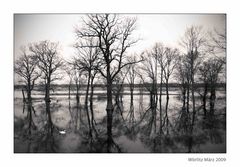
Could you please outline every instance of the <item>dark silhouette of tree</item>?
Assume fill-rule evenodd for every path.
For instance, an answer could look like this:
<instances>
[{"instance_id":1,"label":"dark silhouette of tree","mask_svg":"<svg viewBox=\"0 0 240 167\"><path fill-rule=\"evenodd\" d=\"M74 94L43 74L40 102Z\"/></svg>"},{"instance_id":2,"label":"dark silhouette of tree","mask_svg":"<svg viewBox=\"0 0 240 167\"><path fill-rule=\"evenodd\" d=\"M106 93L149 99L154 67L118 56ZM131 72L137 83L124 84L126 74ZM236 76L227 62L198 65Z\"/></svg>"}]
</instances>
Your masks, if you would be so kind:
<instances>
[{"instance_id":1,"label":"dark silhouette of tree","mask_svg":"<svg viewBox=\"0 0 240 167\"><path fill-rule=\"evenodd\" d=\"M114 104L114 111L116 111L116 113L120 113L121 116L123 121L125 121L125 118L123 116L124 109L123 102L123 98L122 100L123 96L124 88L124 84L128 71L125 71L127 67L125 69L124 67L114 79L113 82L114 86L113 88Z\"/></svg>"},{"instance_id":2,"label":"dark silhouette of tree","mask_svg":"<svg viewBox=\"0 0 240 167\"><path fill-rule=\"evenodd\" d=\"M144 61L141 62L141 66L138 68L142 71L137 73L145 85L146 89L149 91L150 95L150 106L148 110L151 110L151 116L149 122L149 132L150 137L154 136L156 133L156 129L157 103L158 99L157 92L157 67L156 69L157 61L157 57L150 52L149 51L145 51L141 56ZM150 84L145 84L148 83Z\"/></svg>"},{"instance_id":3,"label":"dark silhouette of tree","mask_svg":"<svg viewBox=\"0 0 240 167\"><path fill-rule=\"evenodd\" d=\"M208 42L211 48L212 48L212 52L215 56L214 58L210 58L207 62L207 63L209 67L208 73L209 77L210 91L210 115L213 116L214 114L215 107L216 91L216 85L219 80L219 74L222 73L222 79L225 75L226 74L221 72L226 69L226 65L226 31L225 27L222 31L216 30L215 28L213 33L210 33L210 37L211 41L209 42Z\"/></svg>"},{"instance_id":4,"label":"dark silhouette of tree","mask_svg":"<svg viewBox=\"0 0 240 167\"><path fill-rule=\"evenodd\" d=\"M213 117L214 115L215 107L216 91L216 87L219 79L219 75L222 70L223 66L224 63L221 60L217 59L211 59L207 62L209 63L209 68L208 73L209 77L210 89L210 116Z\"/></svg>"},{"instance_id":5,"label":"dark silhouette of tree","mask_svg":"<svg viewBox=\"0 0 240 167\"><path fill-rule=\"evenodd\" d=\"M73 77L74 83L75 81L76 93L76 99L77 103L80 103L80 94L79 92L82 84L83 84L82 82L83 78L82 80L83 73L81 69L80 71L75 63L75 60L73 60L71 66L72 64Z\"/></svg>"},{"instance_id":6,"label":"dark silhouette of tree","mask_svg":"<svg viewBox=\"0 0 240 167\"><path fill-rule=\"evenodd\" d=\"M29 48L31 52L35 55L37 60L38 60L38 68L42 71L45 87L45 94L46 110L48 118L48 134L52 135L53 131L53 126L51 118L50 107L50 94L51 84L52 82L61 78L57 70L62 66L63 62L61 58L59 57L58 52L58 45L59 44L48 41L42 41L40 42L31 44Z\"/></svg>"},{"instance_id":7,"label":"dark silhouette of tree","mask_svg":"<svg viewBox=\"0 0 240 167\"><path fill-rule=\"evenodd\" d=\"M98 66L97 64L94 68L94 70L92 72L90 82L90 100L89 98L90 103L91 119L91 124L95 133L95 135L98 135L98 133L95 127L96 123L94 116L93 103L94 87L94 81L98 73Z\"/></svg>"},{"instance_id":8,"label":"dark silhouette of tree","mask_svg":"<svg viewBox=\"0 0 240 167\"><path fill-rule=\"evenodd\" d=\"M189 148L189 152L191 152L192 146L192 134L195 122L196 109L195 94L195 76L199 68L200 62L200 58L204 53L206 39L204 35L201 27L195 26L191 26L189 29L188 27L183 38L180 44L185 48L186 52L185 57L186 55L186 60L189 71L190 83L191 94L192 102L192 116L190 129Z\"/></svg>"},{"instance_id":9,"label":"dark silhouette of tree","mask_svg":"<svg viewBox=\"0 0 240 167\"><path fill-rule=\"evenodd\" d=\"M206 109L207 101L207 96L209 89L209 71L211 67L210 68L210 63L207 62L209 61L206 61L202 63L199 69L199 80L204 84L203 93L200 95L202 99L202 103L204 114L204 119L206 119L207 115L207 107Z\"/></svg>"},{"instance_id":10,"label":"dark silhouette of tree","mask_svg":"<svg viewBox=\"0 0 240 167\"><path fill-rule=\"evenodd\" d=\"M79 67L77 64L76 57L74 57L68 61L65 62L65 66L64 68L70 79L69 91L70 91L71 88L70 87L71 84L70 83L72 82L74 86L73 87L72 91L74 92L76 101L76 108L74 119L75 126L75 130L77 130L80 128L81 124L85 124L84 123L82 119L82 110L80 99L81 99L81 95L80 91L83 86L85 81L86 81L85 75L85 71L81 68L80 70ZM69 101L69 107L70 105L70 99Z\"/></svg>"},{"instance_id":11,"label":"dark silhouette of tree","mask_svg":"<svg viewBox=\"0 0 240 167\"><path fill-rule=\"evenodd\" d=\"M133 64L129 65L129 66L127 70L127 75L126 77L128 85L129 83L130 95L130 102L129 119L131 124L134 125L135 120L134 111L134 104L133 102L134 98L134 94L133 96L135 82L137 75L137 68L136 64ZM128 61L131 62L137 62L137 58L135 54L134 56L130 57Z\"/></svg>"},{"instance_id":12,"label":"dark silhouette of tree","mask_svg":"<svg viewBox=\"0 0 240 167\"><path fill-rule=\"evenodd\" d=\"M157 61L160 66L160 78L159 99L159 116L160 114L159 121L160 119L159 128L159 132L160 136L162 135L163 131L162 129L163 125L163 120L162 103L162 97L163 93L162 92L164 91L162 91L164 80L163 74L164 64L163 62L165 53L165 49L163 45L164 44L158 43L157 42L153 48L152 54L157 58Z\"/></svg>"},{"instance_id":13,"label":"dark silhouette of tree","mask_svg":"<svg viewBox=\"0 0 240 167\"><path fill-rule=\"evenodd\" d=\"M16 60L14 68L16 73L20 76L25 85L24 84L25 89L27 92L27 101L25 101L25 97L23 96L24 100L24 104L23 105L25 109L25 102L27 102L27 118L29 123L28 128L28 134L31 135L31 130L36 127L33 121L32 112L32 110L35 114L35 111L32 104L32 100L31 93L35 85L36 80L40 77L41 74L37 68L38 61L37 60L35 56L29 53L27 53L27 49L28 48L25 47L21 48L22 53L18 60ZM22 88L22 91L23 95L24 95L24 91ZM24 108L23 111L24 113Z\"/></svg>"},{"instance_id":14,"label":"dark silhouette of tree","mask_svg":"<svg viewBox=\"0 0 240 167\"><path fill-rule=\"evenodd\" d=\"M136 62L126 62L125 59L127 49L137 42L137 40L131 40L130 38L135 28L136 19L128 18L121 18L117 15L111 14L93 14L91 15L87 15L87 20L83 20L83 24L81 28L76 28L76 33L79 38L87 39L88 38L93 38L97 40L97 43L95 47L99 47L102 56L98 58L103 61L102 68L98 70L105 79L106 79L107 83L107 105L106 109L107 113L107 137L108 135L107 144L108 145L107 150L109 153L112 145L113 145L112 132L113 107L112 98L112 82L119 72L126 66Z\"/></svg>"},{"instance_id":15,"label":"dark silhouette of tree","mask_svg":"<svg viewBox=\"0 0 240 167\"><path fill-rule=\"evenodd\" d=\"M190 76L189 69L187 61L185 59L187 58L183 55L181 56L179 56L179 58L177 61L176 71L175 75L178 82L180 83L181 93L182 107L179 118L180 118L179 123L180 124L178 130L183 129L185 133L186 132L187 132L189 127L190 121L189 107L190 95Z\"/></svg>"},{"instance_id":16,"label":"dark silhouette of tree","mask_svg":"<svg viewBox=\"0 0 240 167\"><path fill-rule=\"evenodd\" d=\"M21 55L17 61L16 59L14 70L15 68L15 71L21 78L25 85L26 86L24 86L27 92L27 102L30 103L31 103L32 98L31 97L31 93L35 85L35 81L39 78L41 74L37 68L38 61L35 56L29 53L28 55L27 50L27 49L28 48L24 47L20 50L22 51Z\"/></svg>"},{"instance_id":17,"label":"dark silhouette of tree","mask_svg":"<svg viewBox=\"0 0 240 167\"><path fill-rule=\"evenodd\" d=\"M165 52L162 63L164 63L160 66L163 67L163 75L165 79L166 95L166 96L165 114L166 120L167 134L169 134L169 119L168 114L169 96L169 80L177 64L176 62L179 56L179 51L177 49L165 48Z\"/></svg>"},{"instance_id":18,"label":"dark silhouette of tree","mask_svg":"<svg viewBox=\"0 0 240 167\"><path fill-rule=\"evenodd\" d=\"M68 88L68 96L69 102L70 104L71 94L72 84L74 75L74 71L73 67L71 63L66 61L64 64L64 69L66 73L67 74L69 79Z\"/></svg>"},{"instance_id":19,"label":"dark silhouette of tree","mask_svg":"<svg viewBox=\"0 0 240 167\"><path fill-rule=\"evenodd\" d=\"M179 57L179 52L177 49L173 49L166 47L165 47L160 43L156 43L154 47L152 48L151 52L146 52L145 57L144 56L145 60L142 64L141 68L150 81L151 85L148 89L150 93L150 108L152 108L152 114L153 124L155 135L156 133L156 125L157 119L156 121L157 112L156 114L157 109L158 95L158 86L157 82L158 74L158 69L160 66L160 87L159 98L160 107L159 105L160 115L160 126L159 133L162 134L162 128L166 121L167 133L168 135L169 131L168 128L169 120L168 115L169 93L169 80L177 63L176 62L178 55ZM162 110L162 94L163 83L165 83L166 89L166 99L165 112L165 116L163 120L162 115L163 117Z\"/></svg>"},{"instance_id":20,"label":"dark silhouette of tree","mask_svg":"<svg viewBox=\"0 0 240 167\"><path fill-rule=\"evenodd\" d=\"M94 124L95 119L94 121L93 102L93 93L94 85L93 85L96 74L97 75L99 67L100 62L97 59L99 55L99 48L95 47L94 48L95 44L94 38L88 38L90 39L80 40L75 44L75 48L77 49L78 56L76 57L75 58L74 62L78 69L79 70L86 73L87 83L86 93L85 98L85 108L87 115L89 130L89 135L92 140L92 130L96 131ZM89 108L88 103L90 101L90 109L91 115L89 112ZM89 98L89 89L91 89L90 96L90 100Z\"/></svg>"},{"instance_id":21,"label":"dark silhouette of tree","mask_svg":"<svg viewBox=\"0 0 240 167\"><path fill-rule=\"evenodd\" d=\"M200 75L199 77L200 81L204 84L204 88L202 96L202 100L204 115L204 119L208 118L208 125L210 125L209 129L210 128L212 128L214 123L214 116L215 106L216 94L216 90L219 79L219 74L221 74L224 65L224 61L215 57L207 59L204 63L203 61L203 63L199 70ZM209 104L210 108L209 109L209 113L206 106L208 98L208 93L210 93L209 100Z\"/></svg>"},{"instance_id":22,"label":"dark silhouette of tree","mask_svg":"<svg viewBox=\"0 0 240 167\"><path fill-rule=\"evenodd\" d=\"M50 95L51 83L56 80L61 79L61 78L58 72L56 71L62 66L63 62L61 58L59 57L58 52L58 44L53 42L47 41L42 41L37 43L31 44L29 48L31 52L33 52L36 57L38 61L38 68L42 71L43 75L44 73L43 78L45 82L45 99L46 101L50 101Z\"/></svg>"},{"instance_id":23,"label":"dark silhouette of tree","mask_svg":"<svg viewBox=\"0 0 240 167\"><path fill-rule=\"evenodd\" d=\"M207 45L209 48L210 52L215 53L213 54L225 53L226 51L226 30L224 29L223 31L219 31L216 29L214 29L214 31L209 33L210 38Z\"/></svg>"},{"instance_id":24,"label":"dark silhouette of tree","mask_svg":"<svg viewBox=\"0 0 240 167\"><path fill-rule=\"evenodd\" d=\"M223 68L225 71L226 67L226 35L226 30L224 27L224 29L220 31L221 30L214 29L214 31L209 33L209 39L206 45L208 46L208 51L210 54L214 55L215 59L219 59L220 62L221 60L223 64Z\"/></svg>"},{"instance_id":25,"label":"dark silhouette of tree","mask_svg":"<svg viewBox=\"0 0 240 167\"><path fill-rule=\"evenodd\" d=\"M81 96L80 92L81 88L81 86L82 88L85 81L85 78L83 77L84 75L82 70L79 70L79 69L76 64L75 60L74 59L69 63L71 64L71 68L73 73L73 78L75 86L76 92L76 104L77 102L76 106L77 108L75 122L76 122L75 126L76 124L76 131L78 128L78 118L80 121L79 123L83 123L82 117L81 102L80 103Z\"/></svg>"},{"instance_id":26,"label":"dark silhouette of tree","mask_svg":"<svg viewBox=\"0 0 240 167\"><path fill-rule=\"evenodd\" d=\"M26 117L28 125L27 128L27 133L29 136L28 140L29 139L31 140L32 129L33 130L37 129L36 128L36 126L33 120L33 113L36 114L36 112L33 105L31 104L33 103L28 103L26 104L24 101L23 108L23 114L25 111L27 105L27 116L28 117Z\"/></svg>"}]
</instances>

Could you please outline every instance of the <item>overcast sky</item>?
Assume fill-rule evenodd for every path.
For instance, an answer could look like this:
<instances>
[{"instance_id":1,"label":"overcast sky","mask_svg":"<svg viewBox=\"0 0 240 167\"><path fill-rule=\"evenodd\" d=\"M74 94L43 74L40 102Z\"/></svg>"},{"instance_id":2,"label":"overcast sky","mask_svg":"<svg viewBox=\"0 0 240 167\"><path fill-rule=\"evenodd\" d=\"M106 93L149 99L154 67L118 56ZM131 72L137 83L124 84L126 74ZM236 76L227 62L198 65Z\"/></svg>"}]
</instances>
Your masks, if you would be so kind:
<instances>
[{"instance_id":1,"label":"overcast sky","mask_svg":"<svg viewBox=\"0 0 240 167\"><path fill-rule=\"evenodd\" d=\"M155 42L161 42L169 46L176 46L183 35L187 27L189 27L192 25L196 25L203 26L206 31L210 30L214 28L221 30L221 29L225 28L225 15L217 14L206 15L192 14L130 14L129 17L137 17L137 29L134 33L134 38L139 38L143 40L141 40L131 48L129 49L128 53L139 53L146 49L151 48ZM14 17L15 55L16 59L19 55L19 51L20 47L29 44L27 43L35 42L43 40L48 40L56 42L59 42L61 49L61 54L64 58L68 58L74 55L74 49L70 46L75 42L74 29L75 25L81 25L81 18L85 15L77 14L16 14Z\"/></svg>"}]
</instances>

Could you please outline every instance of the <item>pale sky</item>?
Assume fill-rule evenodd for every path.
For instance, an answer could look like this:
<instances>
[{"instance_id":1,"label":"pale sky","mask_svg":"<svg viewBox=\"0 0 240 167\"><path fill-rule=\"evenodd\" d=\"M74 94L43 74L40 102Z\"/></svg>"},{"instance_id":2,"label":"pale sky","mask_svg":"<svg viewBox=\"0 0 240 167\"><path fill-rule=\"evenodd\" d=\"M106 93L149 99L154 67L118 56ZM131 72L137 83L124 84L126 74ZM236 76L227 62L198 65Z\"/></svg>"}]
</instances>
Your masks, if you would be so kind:
<instances>
[{"instance_id":1,"label":"pale sky","mask_svg":"<svg viewBox=\"0 0 240 167\"><path fill-rule=\"evenodd\" d=\"M221 30L225 27L225 22L226 20L225 15L217 14L205 15L207 14L137 14L129 14L126 16L133 17L137 17L137 28L133 35L133 38L141 38L141 40L131 48L129 49L128 53L139 53L146 49L151 48L155 42L161 42L168 46L177 46L187 27L189 27L192 25L197 25L202 26L206 31L211 30L214 28ZM75 25L81 25L81 17L85 16L82 14L17 14L14 16L15 58L19 57L19 48L24 45L26 46L28 43L41 41L42 40L49 40L55 42L59 42L61 49L61 55L67 59L74 55L74 49L70 46L75 42L74 29Z\"/></svg>"}]
</instances>

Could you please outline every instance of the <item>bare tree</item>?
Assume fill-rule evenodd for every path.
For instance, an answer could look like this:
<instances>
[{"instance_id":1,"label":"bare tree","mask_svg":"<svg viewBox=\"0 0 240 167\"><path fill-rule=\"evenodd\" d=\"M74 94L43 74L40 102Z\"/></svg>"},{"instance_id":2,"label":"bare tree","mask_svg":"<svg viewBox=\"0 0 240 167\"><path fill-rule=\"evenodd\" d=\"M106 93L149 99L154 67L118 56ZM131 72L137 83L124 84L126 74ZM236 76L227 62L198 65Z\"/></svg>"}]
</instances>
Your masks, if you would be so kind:
<instances>
[{"instance_id":1,"label":"bare tree","mask_svg":"<svg viewBox=\"0 0 240 167\"><path fill-rule=\"evenodd\" d=\"M153 94L155 94L152 99L156 105L157 105L158 97L158 92L157 94L158 86L157 82L158 74L158 67L160 67L160 76L159 74L160 80L159 102L160 118L160 126L159 133L162 134L162 127L164 123L162 121L162 94L163 83L165 83L166 89L166 96L165 115L165 119L164 119L167 125L167 135L168 133L168 124L169 120L168 115L169 93L169 80L177 63L176 62L178 55L179 57L179 52L177 49L173 49L166 47L165 47L160 43L156 43L148 56L148 57L145 63L144 68L145 71L148 71L148 77L149 75L152 81ZM157 110L157 106L155 107Z\"/></svg>"},{"instance_id":2,"label":"bare tree","mask_svg":"<svg viewBox=\"0 0 240 167\"><path fill-rule=\"evenodd\" d=\"M121 69L129 64L136 63L134 62L126 62L125 59L127 49L137 42L137 40L131 40L130 37L135 28L136 19L126 18L121 18L117 16L119 15L101 14L87 15L87 20L83 20L84 24L81 28L76 28L76 33L79 38L94 38L98 41L96 46L100 49L102 55L100 59L104 62L103 68L99 70L101 74L107 81L107 105L106 109L107 113L107 132L108 140L107 138L108 147L108 151L110 151L110 148L114 142L112 138L112 115L113 111L112 94L112 82L116 76L121 70Z\"/></svg>"},{"instance_id":3,"label":"bare tree","mask_svg":"<svg viewBox=\"0 0 240 167\"><path fill-rule=\"evenodd\" d=\"M93 128L93 131L94 129L96 135L97 135L97 131L95 127L95 123L96 124L94 116L93 103L94 87L94 81L98 73L98 65L96 65L94 70L92 72L90 82L90 103L91 119L91 124Z\"/></svg>"},{"instance_id":4,"label":"bare tree","mask_svg":"<svg viewBox=\"0 0 240 167\"><path fill-rule=\"evenodd\" d=\"M112 83L113 83L114 87L113 88L114 102L115 100L114 105L114 111L117 111L115 112L120 113L121 117L122 117L123 121L125 121L125 117L124 119L123 114L124 110L123 105L123 100L122 100L124 89L124 83L129 69L126 68L128 67L124 68L123 68L114 79Z\"/></svg>"},{"instance_id":5,"label":"bare tree","mask_svg":"<svg viewBox=\"0 0 240 167\"><path fill-rule=\"evenodd\" d=\"M227 67L225 67L226 61L226 31L225 27L222 31L216 30L215 28L213 33L210 33L210 36L211 40L209 45L212 47L212 53L215 55L220 55L222 56L217 56L209 60L208 63L210 67L208 73L209 71L210 90L211 95L210 96L210 112L212 116L214 112L214 106L216 93L215 92L217 82L219 78L219 74ZM225 73L222 74L225 75Z\"/></svg>"},{"instance_id":6,"label":"bare tree","mask_svg":"<svg viewBox=\"0 0 240 167\"><path fill-rule=\"evenodd\" d=\"M209 61L206 61L202 63L199 69L199 79L202 83L203 82L204 87L203 94L199 95L202 97L202 103L204 114L204 119L206 119L207 115L207 107L206 109L207 102L207 98L209 83L209 71L211 67L210 68L210 63L207 62Z\"/></svg>"},{"instance_id":7,"label":"bare tree","mask_svg":"<svg viewBox=\"0 0 240 167\"><path fill-rule=\"evenodd\" d=\"M96 45L94 39L95 38L88 38L90 39L80 40L75 44L75 49L76 47L78 55L79 56L75 57L75 62L74 62L78 69L79 70L83 70L81 71L86 72L87 80L87 86L85 100L85 108L87 115L88 122L89 128L89 135L91 139L92 137L92 129L96 132L94 125L94 121L93 104L92 100L93 96L93 88L94 88L93 84L96 74L98 73L99 61L97 61L97 59L99 55L99 48L93 46L95 46ZM89 90L91 87L90 100L90 108L91 114L89 114L88 106L89 96Z\"/></svg>"},{"instance_id":8,"label":"bare tree","mask_svg":"<svg viewBox=\"0 0 240 167\"><path fill-rule=\"evenodd\" d=\"M180 44L185 48L186 52L185 57L186 55L186 61L188 65L189 69L190 83L191 87L192 105L193 110L192 115L191 125L190 130L189 152L191 151L192 145L192 137L191 137L195 121L196 110L195 95L195 76L199 67L200 62L200 58L204 53L204 49L206 40L201 27L196 26L192 26L186 30L185 35L182 39L182 40Z\"/></svg>"},{"instance_id":9,"label":"bare tree","mask_svg":"<svg viewBox=\"0 0 240 167\"><path fill-rule=\"evenodd\" d=\"M40 41L42 42L31 44L30 47L30 51L34 53L34 54L38 60L38 65L39 69L43 72L44 75L43 78L45 81L45 99L46 101L50 101L50 95L51 83L56 80L61 79L58 72L56 71L62 66L63 62L61 58L59 57L58 52L58 44L53 42L47 41Z\"/></svg>"},{"instance_id":10,"label":"bare tree","mask_svg":"<svg viewBox=\"0 0 240 167\"><path fill-rule=\"evenodd\" d=\"M30 54L27 53L27 49L28 48L25 47L21 48L21 52L22 50L21 56L17 61L16 59L14 70L15 68L15 71L22 79L25 84L25 86L24 86L27 92L27 106L28 112L27 117L29 120L28 130L28 134L31 135L31 129L35 127L32 116L32 112L33 110L35 114L35 111L32 105L32 100L31 93L35 85L35 81L40 77L41 73L37 68L38 61L34 55ZM23 97L24 99L24 108L25 106L25 97Z\"/></svg>"},{"instance_id":11,"label":"bare tree","mask_svg":"<svg viewBox=\"0 0 240 167\"><path fill-rule=\"evenodd\" d=\"M211 52L215 54L224 53L226 52L226 31L224 28L223 31L220 31L216 29L215 28L213 32L209 32L210 39L207 45L208 45Z\"/></svg>"},{"instance_id":12,"label":"bare tree","mask_svg":"<svg viewBox=\"0 0 240 167\"><path fill-rule=\"evenodd\" d=\"M135 120L134 111L134 106L133 99L134 101L133 94L134 90L135 82L137 75L137 71L136 64L133 64L129 65L129 66L127 70L127 76L126 78L129 85L130 93L130 108L129 115L130 121L133 125L134 123L134 118ZM137 62L137 58L135 54L134 56L130 57L128 61L131 62Z\"/></svg>"},{"instance_id":13,"label":"bare tree","mask_svg":"<svg viewBox=\"0 0 240 167\"><path fill-rule=\"evenodd\" d=\"M216 91L216 87L219 79L219 75L222 70L223 66L224 63L221 60L217 59L210 59L209 62L210 65L208 66L210 67L208 71L209 75L210 89L210 115L212 116L214 115L215 107Z\"/></svg>"},{"instance_id":14,"label":"bare tree","mask_svg":"<svg viewBox=\"0 0 240 167\"><path fill-rule=\"evenodd\" d=\"M190 119L189 118L189 112L190 88L190 81L189 66L186 60L185 60L186 58L184 54L183 56L179 56L179 58L177 61L176 71L175 75L178 82L180 83L181 89L182 108L180 114L179 119L180 117L179 124L179 130L182 129L185 131L183 132L187 132Z\"/></svg>"},{"instance_id":15,"label":"bare tree","mask_svg":"<svg viewBox=\"0 0 240 167\"><path fill-rule=\"evenodd\" d=\"M225 70L226 70L226 38L226 30L225 28L221 30L214 29L214 31L213 32L209 32L209 39L206 45L208 46L208 50L210 54L214 55L215 60L216 59L220 59L217 61L222 61L224 71ZM225 75L224 73L223 75Z\"/></svg>"},{"instance_id":16,"label":"bare tree","mask_svg":"<svg viewBox=\"0 0 240 167\"><path fill-rule=\"evenodd\" d=\"M140 68L138 69L141 69L141 75L138 71L138 74L141 79L145 85L150 94L150 108L152 115L151 113L151 118L149 122L150 137L156 134L156 121L157 111L156 113L157 107L157 103L158 99L157 92L157 69L155 66L157 65L157 57L150 52L148 50L141 55L143 60L144 60L141 64ZM150 84L146 84L147 81Z\"/></svg>"},{"instance_id":17,"label":"bare tree","mask_svg":"<svg viewBox=\"0 0 240 167\"><path fill-rule=\"evenodd\" d=\"M160 86L159 93L159 113L160 117L159 130L160 137L161 136L163 132L162 129L163 124L162 121L163 120L162 113L163 115L162 108L162 97L163 93L162 92L164 91L162 91L164 79L163 74L164 64L163 62L165 53L165 49L163 45L164 44L158 43L156 43L153 48L153 49L152 53L157 60L157 62L160 66L160 84L159 88Z\"/></svg>"},{"instance_id":18,"label":"bare tree","mask_svg":"<svg viewBox=\"0 0 240 167\"><path fill-rule=\"evenodd\" d=\"M176 49L167 48L165 49L165 53L164 60L161 62L164 64L160 65L163 67L163 75L165 79L166 93L166 98L165 113L167 130L167 134L169 134L169 127L168 129L169 121L168 113L169 97L169 80L177 64L176 62L179 55L179 51Z\"/></svg>"},{"instance_id":19,"label":"bare tree","mask_svg":"<svg viewBox=\"0 0 240 167\"><path fill-rule=\"evenodd\" d=\"M16 59L14 70L15 68L15 72L22 78L22 80L25 84L25 88L27 92L27 99L28 103L31 103L31 93L34 87L35 83L36 80L40 77L41 73L38 71L37 66L38 62L35 56L31 54L28 54L27 51L26 47L21 48L21 52L22 50L21 56L17 61Z\"/></svg>"},{"instance_id":20,"label":"bare tree","mask_svg":"<svg viewBox=\"0 0 240 167\"><path fill-rule=\"evenodd\" d=\"M71 89L73 88L71 88L73 80L74 74L74 70L71 63L66 61L64 64L64 69L69 78L68 91L68 96L69 102L70 104L71 94Z\"/></svg>"},{"instance_id":21,"label":"bare tree","mask_svg":"<svg viewBox=\"0 0 240 167\"><path fill-rule=\"evenodd\" d=\"M74 129L78 129L78 120L78 119L81 119L80 120L79 124L80 123L84 122L82 120L81 102L80 104L81 95L80 92L82 86L85 81L85 78L83 78L83 71L78 68L74 59L70 62L70 63L72 67L71 66L73 73L73 78L76 90L76 97L75 95L76 99L77 107L75 122L76 122L76 128ZM78 117L78 113L79 114L79 118Z\"/></svg>"},{"instance_id":22,"label":"bare tree","mask_svg":"<svg viewBox=\"0 0 240 167\"><path fill-rule=\"evenodd\" d=\"M58 53L58 45L59 44L48 41L40 41L42 42L35 43L30 45L29 48L31 52L35 55L38 61L38 68L44 73L43 78L45 82L45 94L46 110L48 118L48 133L52 135L53 130L53 126L51 118L50 107L50 95L51 83L56 80L60 78L59 73L56 71L62 66L63 62L59 56Z\"/></svg>"},{"instance_id":23,"label":"bare tree","mask_svg":"<svg viewBox=\"0 0 240 167\"><path fill-rule=\"evenodd\" d=\"M73 77L73 79L75 83L76 91L76 99L77 103L80 103L80 88L82 84L82 77L83 73L82 70L79 70L75 63L76 63L74 59L71 65L72 65Z\"/></svg>"},{"instance_id":24,"label":"bare tree","mask_svg":"<svg viewBox=\"0 0 240 167\"><path fill-rule=\"evenodd\" d=\"M202 81L204 85L204 89L202 97L203 108L204 112L204 117L205 119L208 118L209 123L212 127L213 123L214 113L215 109L216 91L217 85L220 77L219 76L221 73L223 69L224 63L222 60L215 57L207 60L203 63L199 71L200 71L200 81ZM209 100L210 109L209 110L209 114L208 114L206 106L207 100L207 94L210 93Z\"/></svg>"}]
</instances>

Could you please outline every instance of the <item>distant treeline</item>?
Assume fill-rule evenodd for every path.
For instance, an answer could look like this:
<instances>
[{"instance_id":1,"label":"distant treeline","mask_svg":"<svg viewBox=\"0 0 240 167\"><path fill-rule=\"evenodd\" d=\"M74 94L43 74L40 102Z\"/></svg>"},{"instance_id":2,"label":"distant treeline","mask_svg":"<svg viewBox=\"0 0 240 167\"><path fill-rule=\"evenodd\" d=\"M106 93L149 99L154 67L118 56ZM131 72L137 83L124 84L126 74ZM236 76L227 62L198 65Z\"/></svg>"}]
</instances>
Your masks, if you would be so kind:
<instances>
[{"instance_id":1,"label":"distant treeline","mask_svg":"<svg viewBox=\"0 0 240 167\"><path fill-rule=\"evenodd\" d=\"M51 85L53 89L61 90L62 89L68 89L69 85L67 84L55 84ZM149 88L151 87L151 83L145 83L143 84L134 84L134 87L137 88ZM181 84L175 83L169 83L169 87L172 88L180 88L181 86ZM95 89L96 88L100 88L104 89L108 86L104 84L94 84ZM217 83L216 86L217 88L221 88L225 89L226 87L226 83ZM25 87L24 86L24 85L17 84L19 85L14 85L14 89L16 90L20 90ZM37 90L44 90L44 85L36 85L34 89ZM204 87L204 84L202 83L195 83L195 88L199 88ZM123 84L122 87L125 88L129 88L130 86L130 84ZM113 88L119 87L121 85L116 84L112 84ZM81 88L86 88L87 86L88 85L85 84L81 85ZM71 88L75 88L76 87L74 83L73 85L72 83ZM167 86L163 83L162 86L163 87ZM160 86L160 84L156 84L158 85L159 88Z\"/></svg>"}]
</instances>

